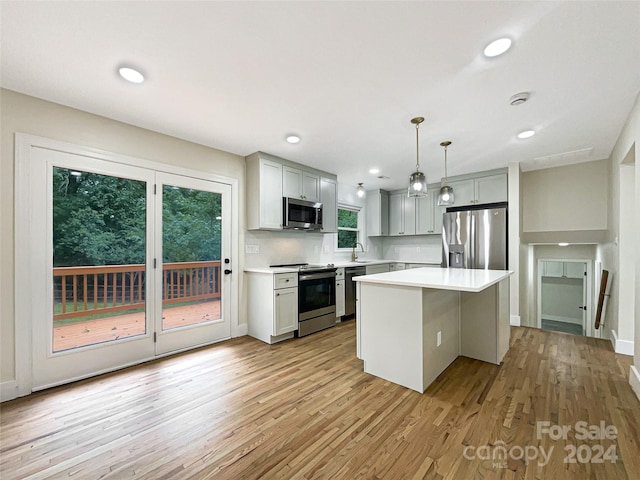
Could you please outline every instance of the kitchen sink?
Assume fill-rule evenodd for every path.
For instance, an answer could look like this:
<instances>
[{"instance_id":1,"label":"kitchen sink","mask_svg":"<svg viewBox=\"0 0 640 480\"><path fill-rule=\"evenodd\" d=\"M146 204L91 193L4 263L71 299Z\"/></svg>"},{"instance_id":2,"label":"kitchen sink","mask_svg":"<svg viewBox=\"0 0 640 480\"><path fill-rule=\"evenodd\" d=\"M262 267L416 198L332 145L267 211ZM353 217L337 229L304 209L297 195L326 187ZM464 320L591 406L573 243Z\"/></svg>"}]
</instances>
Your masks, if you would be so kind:
<instances>
[{"instance_id":1,"label":"kitchen sink","mask_svg":"<svg viewBox=\"0 0 640 480\"><path fill-rule=\"evenodd\" d=\"M352 263L360 263L362 264L373 263L380 262L377 260L356 260Z\"/></svg>"}]
</instances>

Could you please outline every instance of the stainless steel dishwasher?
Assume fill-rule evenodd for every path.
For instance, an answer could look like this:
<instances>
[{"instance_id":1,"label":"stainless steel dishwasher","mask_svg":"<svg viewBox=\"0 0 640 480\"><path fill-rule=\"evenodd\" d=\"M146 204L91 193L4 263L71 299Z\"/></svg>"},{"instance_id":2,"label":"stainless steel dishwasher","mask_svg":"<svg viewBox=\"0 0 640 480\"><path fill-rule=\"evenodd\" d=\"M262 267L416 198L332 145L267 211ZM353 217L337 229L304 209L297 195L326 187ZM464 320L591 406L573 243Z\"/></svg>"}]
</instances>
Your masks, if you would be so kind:
<instances>
[{"instance_id":1,"label":"stainless steel dishwasher","mask_svg":"<svg viewBox=\"0 0 640 480\"><path fill-rule=\"evenodd\" d=\"M355 283L353 277L366 274L366 267L349 267L345 268L345 317L354 315L356 310L355 303L356 296Z\"/></svg>"}]
</instances>

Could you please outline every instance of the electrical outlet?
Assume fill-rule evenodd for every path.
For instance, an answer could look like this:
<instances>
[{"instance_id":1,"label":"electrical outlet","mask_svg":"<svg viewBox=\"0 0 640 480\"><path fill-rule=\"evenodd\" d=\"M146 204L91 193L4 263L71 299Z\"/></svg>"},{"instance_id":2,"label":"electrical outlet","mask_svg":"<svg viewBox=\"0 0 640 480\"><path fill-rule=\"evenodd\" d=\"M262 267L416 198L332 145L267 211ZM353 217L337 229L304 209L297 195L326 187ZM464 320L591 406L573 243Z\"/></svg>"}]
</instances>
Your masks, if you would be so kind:
<instances>
[{"instance_id":1,"label":"electrical outlet","mask_svg":"<svg viewBox=\"0 0 640 480\"><path fill-rule=\"evenodd\" d=\"M323 253L325 254L329 254L330 252L330 246L328 245L324 245L323 248Z\"/></svg>"},{"instance_id":2,"label":"electrical outlet","mask_svg":"<svg viewBox=\"0 0 640 480\"><path fill-rule=\"evenodd\" d=\"M439 331L437 333L437 345L435 346L439 347L440 346L442 341L441 334L443 332Z\"/></svg>"},{"instance_id":3,"label":"electrical outlet","mask_svg":"<svg viewBox=\"0 0 640 480\"><path fill-rule=\"evenodd\" d=\"M248 254L257 254L260 252L259 245L247 244L245 246L245 253Z\"/></svg>"}]
</instances>

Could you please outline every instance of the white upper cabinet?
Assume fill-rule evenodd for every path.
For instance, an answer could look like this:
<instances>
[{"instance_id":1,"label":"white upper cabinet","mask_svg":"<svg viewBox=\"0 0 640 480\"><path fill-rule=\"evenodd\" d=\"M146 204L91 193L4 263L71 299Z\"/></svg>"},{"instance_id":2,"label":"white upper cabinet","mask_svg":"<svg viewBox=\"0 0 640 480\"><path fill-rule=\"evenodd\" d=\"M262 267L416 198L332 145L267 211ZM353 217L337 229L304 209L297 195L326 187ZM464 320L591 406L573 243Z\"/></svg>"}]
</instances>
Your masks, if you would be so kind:
<instances>
[{"instance_id":1,"label":"white upper cabinet","mask_svg":"<svg viewBox=\"0 0 640 480\"><path fill-rule=\"evenodd\" d=\"M416 231L416 221L415 217L416 207L415 197L408 197L406 192L393 193L389 197L389 236L415 235Z\"/></svg>"},{"instance_id":2,"label":"white upper cabinet","mask_svg":"<svg viewBox=\"0 0 640 480\"><path fill-rule=\"evenodd\" d=\"M382 190L367 191L366 202L366 214L367 236L387 236L389 233L389 196L387 192Z\"/></svg>"},{"instance_id":3,"label":"white upper cabinet","mask_svg":"<svg viewBox=\"0 0 640 480\"><path fill-rule=\"evenodd\" d=\"M550 277L576 278L581 279L585 276L585 266L584 262L547 261L543 261L543 276Z\"/></svg>"},{"instance_id":4,"label":"white upper cabinet","mask_svg":"<svg viewBox=\"0 0 640 480\"><path fill-rule=\"evenodd\" d=\"M453 188L454 196L454 206L471 205L475 203L475 198L474 179L466 179L468 180L451 181L447 184Z\"/></svg>"},{"instance_id":5,"label":"white upper cabinet","mask_svg":"<svg viewBox=\"0 0 640 480\"><path fill-rule=\"evenodd\" d=\"M257 154L247 157L247 228L251 230L261 229L282 230L282 204L282 192L283 168L281 164L262 157Z\"/></svg>"},{"instance_id":6,"label":"white upper cabinet","mask_svg":"<svg viewBox=\"0 0 640 480\"><path fill-rule=\"evenodd\" d=\"M464 180L450 181L449 184L454 190L455 202L454 206L470 205L503 202L508 201L507 178L507 173L499 174L466 179Z\"/></svg>"},{"instance_id":7,"label":"white upper cabinet","mask_svg":"<svg viewBox=\"0 0 640 480\"><path fill-rule=\"evenodd\" d=\"M252 230L260 229L271 230L282 230L283 216L283 196L324 203L323 216L324 223L322 232L331 233L337 231L337 178L333 174L310 168L306 169L302 165L262 152L256 152L246 158L246 169L247 187L246 191L247 221L247 229Z\"/></svg>"},{"instance_id":8,"label":"white upper cabinet","mask_svg":"<svg viewBox=\"0 0 640 480\"><path fill-rule=\"evenodd\" d=\"M320 200L320 178L318 175L299 169L284 165L282 174L283 192L283 196L317 202Z\"/></svg>"},{"instance_id":9,"label":"white upper cabinet","mask_svg":"<svg viewBox=\"0 0 640 480\"><path fill-rule=\"evenodd\" d=\"M334 180L321 177L320 180L320 200L323 206L323 221L322 232L329 233L333 233L337 232L337 182Z\"/></svg>"},{"instance_id":10,"label":"white upper cabinet","mask_svg":"<svg viewBox=\"0 0 640 480\"><path fill-rule=\"evenodd\" d=\"M429 187L427 197L416 198L416 229L415 233L419 235L424 234L437 234L441 233L442 225L442 214L447 207L441 207L437 205L437 200L439 191L439 187L433 187Z\"/></svg>"},{"instance_id":11,"label":"white upper cabinet","mask_svg":"<svg viewBox=\"0 0 640 480\"><path fill-rule=\"evenodd\" d=\"M442 232L443 215L448 207L436 205L440 188L440 184L431 184L428 189L427 196L419 198L408 197L405 189L392 192L387 196L387 192L380 190L371 191L367 192L367 236L388 236L421 235L430 234L439 236ZM507 174L495 169L494 171L478 173L475 177L470 176L457 180L452 178L448 183L454 189L455 201L454 207L481 204L504 202L508 201L507 180ZM388 197L388 216L386 213Z\"/></svg>"},{"instance_id":12,"label":"white upper cabinet","mask_svg":"<svg viewBox=\"0 0 640 480\"><path fill-rule=\"evenodd\" d=\"M318 202L320 201L320 192L321 188L320 183L320 176L307 172L303 171L302 186L302 194L304 199L309 201Z\"/></svg>"},{"instance_id":13,"label":"white upper cabinet","mask_svg":"<svg viewBox=\"0 0 640 480\"><path fill-rule=\"evenodd\" d=\"M474 179L474 185L476 197L476 203L483 204L489 203L504 202L508 201L507 174L498 174Z\"/></svg>"}]
</instances>

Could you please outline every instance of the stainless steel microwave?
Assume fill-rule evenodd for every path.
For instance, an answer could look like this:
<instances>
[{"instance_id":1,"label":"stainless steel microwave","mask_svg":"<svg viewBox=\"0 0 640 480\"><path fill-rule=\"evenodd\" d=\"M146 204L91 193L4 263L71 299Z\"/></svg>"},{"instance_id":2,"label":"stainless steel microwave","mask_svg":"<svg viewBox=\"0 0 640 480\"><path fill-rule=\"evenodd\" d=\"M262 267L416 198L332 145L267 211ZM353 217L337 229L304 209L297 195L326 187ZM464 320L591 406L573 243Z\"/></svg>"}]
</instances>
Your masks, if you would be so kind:
<instances>
[{"instance_id":1,"label":"stainless steel microwave","mask_svg":"<svg viewBox=\"0 0 640 480\"><path fill-rule=\"evenodd\" d=\"M283 197L283 228L287 229L320 230L322 227L322 203L313 202L289 197Z\"/></svg>"}]
</instances>

